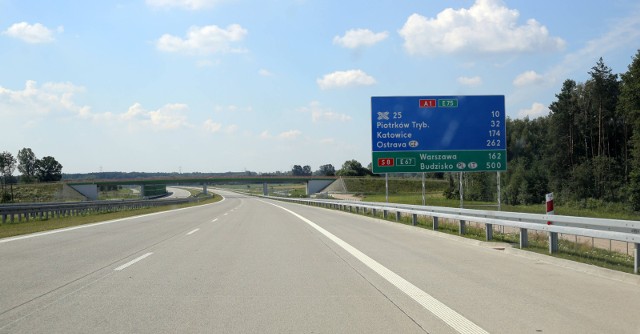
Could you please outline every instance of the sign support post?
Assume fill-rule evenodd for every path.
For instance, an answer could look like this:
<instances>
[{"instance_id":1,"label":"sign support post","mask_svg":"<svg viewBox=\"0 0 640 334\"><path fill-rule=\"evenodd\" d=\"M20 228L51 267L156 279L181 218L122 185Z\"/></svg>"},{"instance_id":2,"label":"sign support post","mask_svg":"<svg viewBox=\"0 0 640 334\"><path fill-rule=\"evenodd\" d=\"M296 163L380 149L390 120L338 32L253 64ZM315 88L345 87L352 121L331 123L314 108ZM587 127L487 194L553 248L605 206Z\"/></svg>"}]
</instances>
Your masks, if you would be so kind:
<instances>
[{"instance_id":1,"label":"sign support post","mask_svg":"<svg viewBox=\"0 0 640 334\"><path fill-rule=\"evenodd\" d=\"M425 174L423 171L422 176L422 205L424 206L426 205L425 188Z\"/></svg>"},{"instance_id":2,"label":"sign support post","mask_svg":"<svg viewBox=\"0 0 640 334\"><path fill-rule=\"evenodd\" d=\"M385 195L386 203L389 203L389 199L388 182L388 173L385 173Z\"/></svg>"},{"instance_id":3,"label":"sign support post","mask_svg":"<svg viewBox=\"0 0 640 334\"><path fill-rule=\"evenodd\" d=\"M498 207L498 211L501 211L501 186L500 173L498 170L497 175L497 197Z\"/></svg>"},{"instance_id":4,"label":"sign support post","mask_svg":"<svg viewBox=\"0 0 640 334\"><path fill-rule=\"evenodd\" d=\"M464 194L463 185L463 174L461 171L459 174L459 185L460 203L460 208L464 208L463 203L463 192Z\"/></svg>"}]
</instances>

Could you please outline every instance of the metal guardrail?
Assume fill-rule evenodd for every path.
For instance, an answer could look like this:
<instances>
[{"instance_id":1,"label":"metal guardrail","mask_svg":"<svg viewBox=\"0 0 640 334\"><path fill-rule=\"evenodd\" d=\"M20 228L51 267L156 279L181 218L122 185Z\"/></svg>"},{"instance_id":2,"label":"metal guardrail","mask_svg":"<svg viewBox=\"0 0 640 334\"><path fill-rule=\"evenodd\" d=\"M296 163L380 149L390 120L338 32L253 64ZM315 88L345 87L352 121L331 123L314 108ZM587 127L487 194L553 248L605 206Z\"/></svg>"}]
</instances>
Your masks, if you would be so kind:
<instances>
[{"instance_id":1,"label":"metal guardrail","mask_svg":"<svg viewBox=\"0 0 640 334\"><path fill-rule=\"evenodd\" d=\"M512 227L519 229L520 238L519 242L520 248L528 247L528 230L547 232L549 236L549 252L554 253L558 251L558 234L565 234L621 241L635 244L634 255L634 273L638 273L640 265L640 221L591 218L555 215L518 213L508 212L438 207L384 203L348 201L338 200L301 199L273 197L269 196L268 198L284 201L324 207L359 213L360 209L365 214L369 209L374 216L380 211L386 219L390 212L395 212L397 221L402 214L411 215L413 225L416 225L418 216L433 217L433 229L438 230L439 219L450 219L458 221L459 229L459 234L464 235L468 221L485 224L486 240L489 241L493 239L493 225Z\"/></svg>"},{"instance_id":2,"label":"metal guardrail","mask_svg":"<svg viewBox=\"0 0 640 334\"><path fill-rule=\"evenodd\" d=\"M99 201L77 202L43 203L15 204L8 204L0 205L0 215L2 224L8 223L20 222L23 220L58 218L68 216L82 215L87 213L120 211L144 208L186 203L199 200L195 198L191 197L190 198L172 199L144 200L115 200Z\"/></svg>"}]
</instances>

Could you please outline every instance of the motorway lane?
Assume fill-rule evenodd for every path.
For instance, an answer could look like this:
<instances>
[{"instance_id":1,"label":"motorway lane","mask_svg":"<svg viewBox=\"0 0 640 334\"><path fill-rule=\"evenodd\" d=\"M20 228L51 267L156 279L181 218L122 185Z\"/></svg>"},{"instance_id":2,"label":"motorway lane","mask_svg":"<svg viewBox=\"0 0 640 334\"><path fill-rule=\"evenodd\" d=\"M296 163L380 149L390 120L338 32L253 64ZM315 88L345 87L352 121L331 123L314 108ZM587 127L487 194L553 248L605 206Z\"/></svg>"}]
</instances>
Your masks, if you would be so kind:
<instances>
[{"instance_id":1,"label":"motorway lane","mask_svg":"<svg viewBox=\"0 0 640 334\"><path fill-rule=\"evenodd\" d=\"M329 214L312 207L288 204L277 204L292 209L310 220L322 223L323 228L339 236L346 242L380 262L393 271L457 311L489 332L496 333L640 333L640 318L636 315L640 304L640 286L636 283L630 284L585 273L590 266L571 264L579 270L564 268L562 262L544 256L517 250L508 253L488 247L478 246L479 242L431 231L360 216L354 219L352 214L340 212ZM357 266L358 262L347 256ZM362 270L366 277L368 271Z\"/></svg>"},{"instance_id":2,"label":"motorway lane","mask_svg":"<svg viewBox=\"0 0 640 334\"><path fill-rule=\"evenodd\" d=\"M65 293L88 281L100 276L104 272L111 272L111 266L144 251L146 249L181 235L184 230L195 228L203 222L201 218L203 214L215 215L218 211L230 210L239 204L224 201L198 208L191 208L147 215L140 217L68 229L60 233L42 235L26 239L22 237L4 239L0 240L0 281L4 288L0 290L0 332L10 322L32 312L42 305L46 305Z\"/></svg>"},{"instance_id":3,"label":"motorway lane","mask_svg":"<svg viewBox=\"0 0 640 334\"><path fill-rule=\"evenodd\" d=\"M225 199L226 208L214 205L193 216L196 210L117 223L0 244L3 255L1 265L7 264L13 274L1 277L13 283L1 300L0 332L41 333L132 332L378 332L424 332L421 328L328 248L323 240L296 219L271 206L252 199L235 198L232 194ZM33 279L28 290L19 284L23 277L38 277L39 265L52 274L47 277L54 280ZM118 272L112 269L141 255L151 253L148 257ZM31 262L28 266L20 257L17 261L11 260L29 248L34 250L26 256ZM41 242L55 254L38 253ZM127 251L118 251L116 245L126 244ZM117 253L108 257L109 249ZM56 270L61 277L54 278ZM155 237L145 237L147 232Z\"/></svg>"},{"instance_id":4,"label":"motorway lane","mask_svg":"<svg viewBox=\"0 0 640 334\"><path fill-rule=\"evenodd\" d=\"M453 333L453 329L328 238L295 216L260 199L225 193L228 197L222 203L28 239L0 243L0 280L7 289L0 289L0 333L147 332L362 332L412 332ZM535 260L515 256L423 230L328 210L276 202L313 221L444 303L491 333L638 333L640 326L636 314L640 299L638 286L600 278ZM119 271L115 268L150 252L147 257Z\"/></svg>"}]
</instances>

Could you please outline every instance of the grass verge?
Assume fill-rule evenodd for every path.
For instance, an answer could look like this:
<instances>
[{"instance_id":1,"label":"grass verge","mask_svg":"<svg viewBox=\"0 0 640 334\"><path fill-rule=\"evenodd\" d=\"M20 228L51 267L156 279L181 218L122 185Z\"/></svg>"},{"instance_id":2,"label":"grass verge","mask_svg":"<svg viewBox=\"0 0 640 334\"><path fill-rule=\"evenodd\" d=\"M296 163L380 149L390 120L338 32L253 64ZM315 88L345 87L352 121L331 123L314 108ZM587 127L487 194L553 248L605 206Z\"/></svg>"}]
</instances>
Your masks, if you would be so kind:
<instances>
[{"instance_id":1,"label":"grass verge","mask_svg":"<svg viewBox=\"0 0 640 334\"><path fill-rule=\"evenodd\" d=\"M19 223L10 223L0 224L0 238L4 238L9 237L45 231L93 223L130 217L158 212L213 203L221 200L222 196L214 195L196 202L177 205L169 205L165 206L141 209L103 213L95 213L79 216L72 216L39 220L31 220L28 222L24 221Z\"/></svg>"},{"instance_id":2,"label":"grass verge","mask_svg":"<svg viewBox=\"0 0 640 334\"><path fill-rule=\"evenodd\" d=\"M559 251L553 254L549 254L548 249L548 235L541 233L537 233L530 231L528 237L529 246L523 249L523 250L591 265L622 272L633 274L634 267L633 256L617 252L599 248L595 248L586 242L578 243L563 239L559 239ZM485 229L474 224L467 224L465 235L460 235L458 223L447 219L441 219L438 225L437 231L440 232L481 241L486 241ZM494 229L493 238L492 242L503 242L509 244L515 248L519 248L519 235L516 233L502 233L498 230ZM387 221L409 225L413 224L412 217L407 215L402 215L398 221L394 212L389 212ZM415 227L433 230L433 223L431 217L423 216L418 216ZM375 216L369 211L366 213L359 211L358 213L352 212L352 213L381 219L385 219L382 212L377 212Z\"/></svg>"}]
</instances>

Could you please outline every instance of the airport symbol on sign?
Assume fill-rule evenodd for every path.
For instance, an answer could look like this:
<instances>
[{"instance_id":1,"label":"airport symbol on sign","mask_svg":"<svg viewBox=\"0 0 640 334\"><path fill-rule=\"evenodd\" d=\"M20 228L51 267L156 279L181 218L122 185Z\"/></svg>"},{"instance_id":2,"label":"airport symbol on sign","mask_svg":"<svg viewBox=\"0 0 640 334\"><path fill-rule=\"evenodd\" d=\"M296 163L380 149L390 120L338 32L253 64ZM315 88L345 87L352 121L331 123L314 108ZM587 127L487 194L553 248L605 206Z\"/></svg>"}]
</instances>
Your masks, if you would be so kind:
<instances>
[{"instance_id":1,"label":"airport symbol on sign","mask_svg":"<svg viewBox=\"0 0 640 334\"><path fill-rule=\"evenodd\" d=\"M378 112L378 120L389 120L389 112L387 111L385 112Z\"/></svg>"}]
</instances>

